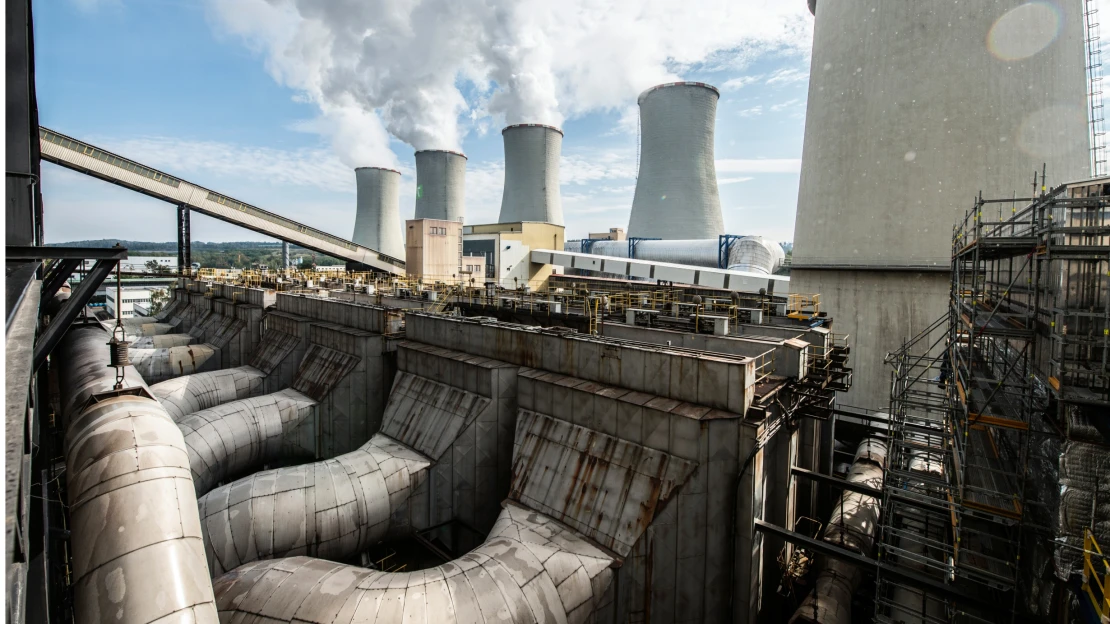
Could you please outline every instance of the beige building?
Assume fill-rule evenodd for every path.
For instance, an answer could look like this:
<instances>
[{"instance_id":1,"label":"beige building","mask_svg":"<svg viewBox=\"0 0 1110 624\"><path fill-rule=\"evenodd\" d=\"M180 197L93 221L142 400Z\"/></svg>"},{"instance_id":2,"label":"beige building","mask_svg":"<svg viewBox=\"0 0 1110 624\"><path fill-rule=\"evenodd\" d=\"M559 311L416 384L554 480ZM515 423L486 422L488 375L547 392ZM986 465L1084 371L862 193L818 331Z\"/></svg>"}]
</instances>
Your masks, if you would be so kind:
<instances>
[{"instance_id":1,"label":"beige building","mask_svg":"<svg viewBox=\"0 0 1110 624\"><path fill-rule=\"evenodd\" d=\"M434 219L415 219L406 221L406 268L408 275L426 280L450 282L454 282L458 280L462 271L463 243L462 231L463 227L460 222Z\"/></svg>"},{"instance_id":2,"label":"beige building","mask_svg":"<svg viewBox=\"0 0 1110 624\"><path fill-rule=\"evenodd\" d=\"M485 257L485 267L486 281L493 281L505 288L515 288L526 284L535 289L543 287L554 269L553 265L533 265L530 260L530 251L538 249L563 250L564 226L538 222L516 222L463 226L463 250L467 256L480 255Z\"/></svg>"},{"instance_id":3,"label":"beige building","mask_svg":"<svg viewBox=\"0 0 1110 624\"><path fill-rule=\"evenodd\" d=\"M469 284L472 279L474 284L481 284L485 282L487 277L486 258L484 255L463 255L462 262L462 274Z\"/></svg>"},{"instance_id":4,"label":"beige building","mask_svg":"<svg viewBox=\"0 0 1110 624\"><path fill-rule=\"evenodd\" d=\"M591 233L588 235L588 239L597 240L604 240L621 241L626 240L625 230L622 228L610 228L608 232L598 233Z\"/></svg>"}]
</instances>

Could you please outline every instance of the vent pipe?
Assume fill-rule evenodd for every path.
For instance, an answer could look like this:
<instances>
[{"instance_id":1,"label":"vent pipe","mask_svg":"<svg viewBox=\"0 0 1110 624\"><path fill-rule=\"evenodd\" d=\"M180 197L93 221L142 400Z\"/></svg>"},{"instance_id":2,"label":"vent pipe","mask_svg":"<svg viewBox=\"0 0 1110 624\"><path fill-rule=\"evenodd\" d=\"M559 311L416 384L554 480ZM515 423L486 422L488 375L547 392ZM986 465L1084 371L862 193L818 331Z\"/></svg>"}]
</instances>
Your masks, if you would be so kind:
<instances>
[{"instance_id":1,"label":"vent pipe","mask_svg":"<svg viewBox=\"0 0 1110 624\"><path fill-rule=\"evenodd\" d=\"M352 242L374 250L397 259L403 259L405 254L399 211L399 190L401 174L395 170L378 167L361 167L355 169L357 193L355 226Z\"/></svg>"},{"instance_id":2,"label":"vent pipe","mask_svg":"<svg viewBox=\"0 0 1110 624\"><path fill-rule=\"evenodd\" d=\"M559 184L559 165L563 132L555 127L537 124L518 124L508 126L502 131L505 157L505 177L503 199L499 219L500 224L527 221L564 225Z\"/></svg>"},{"instance_id":3,"label":"vent pipe","mask_svg":"<svg viewBox=\"0 0 1110 624\"><path fill-rule=\"evenodd\" d=\"M433 219L463 222L465 214L465 174L467 157L462 153L446 150L422 150L415 153L417 180L415 211L415 219Z\"/></svg>"},{"instance_id":4,"label":"vent pipe","mask_svg":"<svg viewBox=\"0 0 1110 624\"><path fill-rule=\"evenodd\" d=\"M693 82L679 82L660 85L647 90L639 96L641 140L641 153L636 187L628 229L628 237L671 239L715 239L725 231L718 192L714 154L714 127L719 91L710 85Z\"/></svg>"}]
</instances>

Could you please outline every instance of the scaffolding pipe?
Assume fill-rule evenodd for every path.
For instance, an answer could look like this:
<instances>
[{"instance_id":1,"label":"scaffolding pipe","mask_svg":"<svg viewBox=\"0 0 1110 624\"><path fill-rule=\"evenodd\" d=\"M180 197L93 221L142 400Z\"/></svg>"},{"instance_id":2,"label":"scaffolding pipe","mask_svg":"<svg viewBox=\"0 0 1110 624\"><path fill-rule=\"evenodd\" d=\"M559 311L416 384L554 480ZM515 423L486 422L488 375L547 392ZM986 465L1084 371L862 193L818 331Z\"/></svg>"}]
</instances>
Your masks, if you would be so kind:
<instances>
[{"instance_id":1,"label":"scaffolding pipe","mask_svg":"<svg viewBox=\"0 0 1110 624\"><path fill-rule=\"evenodd\" d=\"M66 427L65 450L69 508L72 536L75 610L87 622L109 621L124 624L164 621L218 622L212 587L205 560L197 505L182 435L163 407L151 397L140 375L131 367L123 368L122 390L115 390L117 368L109 367L108 332L98 326L72 327L52 358L62 390L62 417Z\"/></svg>"},{"instance_id":2,"label":"scaffolding pipe","mask_svg":"<svg viewBox=\"0 0 1110 624\"><path fill-rule=\"evenodd\" d=\"M801 604L791 619L790 623L823 624L852 624L851 602L864 574L857 566L832 558L825 558L824 565L816 580L814 589ZM845 491L832 513L823 540L865 556L870 556L874 543L875 534L880 512L880 502L877 498L853 491ZM866 485L875 489L882 489L888 442L877 438L865 438L857 448L854 461L846 478L849 483Z\"/></svg>"}]
</instances>

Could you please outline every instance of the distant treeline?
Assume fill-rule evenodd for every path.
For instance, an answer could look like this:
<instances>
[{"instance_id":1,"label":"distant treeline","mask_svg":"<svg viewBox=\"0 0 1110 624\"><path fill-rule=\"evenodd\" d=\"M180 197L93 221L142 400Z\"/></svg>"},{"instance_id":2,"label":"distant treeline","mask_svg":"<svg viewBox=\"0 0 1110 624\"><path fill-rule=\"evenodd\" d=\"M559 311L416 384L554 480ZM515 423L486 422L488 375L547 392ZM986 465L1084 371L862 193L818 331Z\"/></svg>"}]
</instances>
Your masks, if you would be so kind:
<instances>
[{"instance_id":1,"label":"distant treeline","mask_svg":"<svg viewBox=\"0 0 1110 624\"><path fill-rule=\"evenodd\" d=\"M235 268L246 269L259 264L264 264L270 267L278 267L281 262L281 243L248 241L215 243L193 241L191 245L191 255L193 262L198 263L207 268ZM99 239L47 244L48 246L65 247L86 247L101 248L112 247L118 243L127 249L129 256L164 256L177 257L177 242L158 242ZM295 265L299 258L301 266L308 266L314 263L319 266L327 266L345 264L342 260L312 251L296 245L290 245L290 259Z\"/></svg>"}]
</instances>

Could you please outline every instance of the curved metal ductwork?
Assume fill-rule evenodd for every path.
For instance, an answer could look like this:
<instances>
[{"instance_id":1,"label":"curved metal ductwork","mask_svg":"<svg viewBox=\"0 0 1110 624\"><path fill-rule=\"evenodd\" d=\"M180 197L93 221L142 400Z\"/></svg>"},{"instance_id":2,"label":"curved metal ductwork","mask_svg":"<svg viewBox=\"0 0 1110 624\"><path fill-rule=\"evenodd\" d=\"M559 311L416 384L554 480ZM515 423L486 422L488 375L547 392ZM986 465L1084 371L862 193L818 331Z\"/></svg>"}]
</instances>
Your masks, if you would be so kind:
<instances>
[{"instance_id":1,"label":"curved metal ductwork","mask_svg":"<svg viewBox=\"0 0 1110 624\"><path fill-rule=\"evenodd\" d=\"M67 427L65 445L76 611L87 622L107 621L125 624L174 621L187 622L217 622L211 581L206 565L197 507L184 442L180 431L160 404L150 397L145 383L133 369L125 369L122 390L115 390L115 368L109 368L108 332L97 326L72 327L52 357L62 391L62 415Z\"/></svg>"},{"instance_id":2,"label":"curved metal ductwork","mask_svg":"<svg viewBox=\"0 0 1110 624\"><path fill-rule=\"evenodd\" d=\"M201 372L205 367L211 368L209 361L215 359L214 364L218 364L219 350L208 344L149 349L130 349L130 359L135 369L147 383L156 383L177 377Z\"/></svg>"},{"instance_id":3,"label":"curved metal ductwork","mask_svg":"<svg viewBox=\"0 0 1110 624\"><path fill-rule=\"evenodd\" d=\"M863 577L863 572L855 566L833 558L826 558L813 590L798 608L791 619L790 623L833 624L852 624L852 599ZM874 497L846 490L831 514L823 540L867 557L871 555L882 502ZM888 443L876 438L866 438L858 446L853 463L846 478L846 482L865 485L882 490Z\"/></svg>"},{"instance_id":4,"label":"curved metal ductwork","mask_svg":"<svg viewBox=\"0 0 1110 624\"><path fill-rule=\"evenodd\" d=\"M588 242L580 240L566 241L563 250L611 257L629 258L629 249L633 249L633 259L718 268L720 263L721 243L719 239L702 240L640 240L631 245L628 241L593 240ZM785 253L780 244L755 236L748 236L732 241L729 245L725 269L767 274L772 274L780 268L785 260Z\"/></svg>"},{"instance_id":5,"label":"curved metal ductwork","mask_svg":"<svg viewBox=\"0 0 1110 624\"><path fill-rule=\"evenodd\" d=\"M614 557L588 542L572 530L542 514L508 502L484 543L464 556L434 568L412 572L390 573L302 557L246 565L214 581L219 611L224 621L309 622L353 623L358 622L492 622L544 624L589 622L611 581Z\"/></svg>"},{"instance_id":6,"label":"curved metal ductwork","mask_svg":"<svg viewBox=\"0 0 1110 624\"><path fill-rule=\"evenodd\" d=\"M217 406L224 403L256 396L262 391L265 374L253 366L242 366L234 368L195 374L179 377L149 386L151 393L165 408L175 422L180 422L186 415Z\"/></svg>"},{"instance_id":7,"label":"curved metal ductwork","mask_svg":"<svg viewBox=\"0 0 1110 624\"><path fill-rule=\"evenodd\" d=\"M217 488L199 499L204 544L213 576L253 561L302 554L333 559L342 559L358 554L387 535L392 514L404 505L432 462L423 455L382 434L378 434L357 450L325 461L264 471Z\"/></svg>"},{"instance_id":8,"label":"curved metal ductwork","mask_svg":"<svg viewBox=\"0 0 1110 624\"><path fill-rule=\"evenodd\" d=\"M260 467L281 457L282 442L286 434L312 415L316 401L293 389L286 389L272 394L225 403L187 415L178 425L184 435L197 496L202 496L222 481Z\"/></svg>"}]
</instances>

